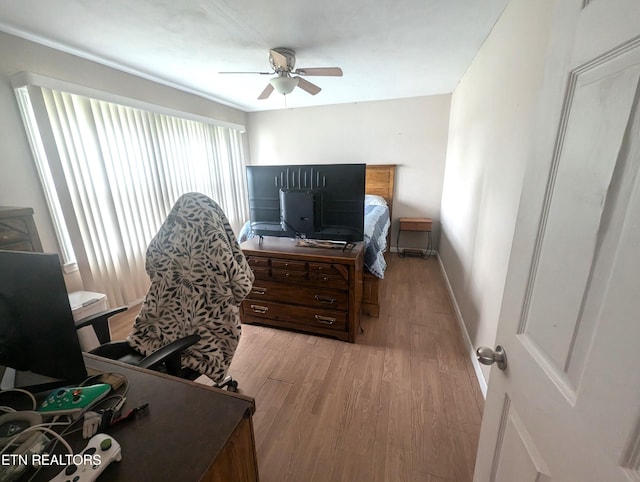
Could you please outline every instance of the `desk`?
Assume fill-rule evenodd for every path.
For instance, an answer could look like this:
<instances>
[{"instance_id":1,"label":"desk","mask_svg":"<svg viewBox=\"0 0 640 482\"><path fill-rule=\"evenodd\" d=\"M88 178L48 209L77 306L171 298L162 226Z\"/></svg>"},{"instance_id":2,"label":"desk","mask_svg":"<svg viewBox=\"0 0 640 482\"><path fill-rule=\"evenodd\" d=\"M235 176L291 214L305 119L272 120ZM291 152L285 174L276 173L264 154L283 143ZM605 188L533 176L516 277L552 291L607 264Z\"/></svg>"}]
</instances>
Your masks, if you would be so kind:
<instances>
[{"instance_id":1,"label":"desk","mask_svg":"<svg viewBox=\"0 0 640 482\"><path fill-rule=\"evenodd\" d=\"M122 461L112 462L98 479L99 482L120 481L160 481L171 480L184 482L195 481L213 482L240 481L258 481L258 473L252 419L256 404L252 398L202 385L86 354L85 361L87 368L122 374L129 379L129 391L124 409L135 407L147 402L149 406L146 412L133 420L114 425L107 432L118 441L122 449ZM66 437L75 452L82 450L87 443L78 435ZM38 474L37 480L47 481L60 471L60 466L55 471Z\"/></svg>"},{"instance_id":2,"label":"desk","mask_svg":"<svg viewBox=\"0 0 640 482\"><path fill-rule=\"evenodd\" d=\"M432 227L432 220L429 218L411 218L405 217L399 219L399 226L396 243L398 254L402 258L405 254L411 254L416 253L424 257L428 257L432 249L432 237L431 233ZM427 233L427 247L425 251L421 250L410 249L402 250L399 244L401 231L406 231L423 232Z\"/></svg>"}]
</instances>

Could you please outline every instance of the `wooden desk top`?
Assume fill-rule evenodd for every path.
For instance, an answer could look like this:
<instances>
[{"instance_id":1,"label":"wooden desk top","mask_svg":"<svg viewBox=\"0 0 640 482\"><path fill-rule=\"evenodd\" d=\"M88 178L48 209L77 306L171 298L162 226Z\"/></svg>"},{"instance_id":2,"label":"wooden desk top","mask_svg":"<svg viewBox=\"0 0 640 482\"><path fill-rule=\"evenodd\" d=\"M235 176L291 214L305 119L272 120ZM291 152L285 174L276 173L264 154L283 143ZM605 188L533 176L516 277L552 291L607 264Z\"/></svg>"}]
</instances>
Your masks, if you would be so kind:
<instances>
[{"instance_id":1,"label":"wooden desk top","mask_svg":"<svg viewBox=\"0 0 640 482\"><path fill-rule=\"evenodd\" d=\"M255 404L252 398L175 378L86 354L85 361L88 368L125 375L129 383L129 390L123 411L149 402L147 410L132 420L119 423L106 430L122 447L122 461L112 462L99 478L99 482L120 481L159 481L163 480L188 481L208 480L207 474L214 460L223 449L238 425L255 411ZM77 434L65 437L75 451L81 451L87 442ZM49 480L62 469L56 466L54 471L41 471L36 480Z\"/></svg>"}]
</instances>

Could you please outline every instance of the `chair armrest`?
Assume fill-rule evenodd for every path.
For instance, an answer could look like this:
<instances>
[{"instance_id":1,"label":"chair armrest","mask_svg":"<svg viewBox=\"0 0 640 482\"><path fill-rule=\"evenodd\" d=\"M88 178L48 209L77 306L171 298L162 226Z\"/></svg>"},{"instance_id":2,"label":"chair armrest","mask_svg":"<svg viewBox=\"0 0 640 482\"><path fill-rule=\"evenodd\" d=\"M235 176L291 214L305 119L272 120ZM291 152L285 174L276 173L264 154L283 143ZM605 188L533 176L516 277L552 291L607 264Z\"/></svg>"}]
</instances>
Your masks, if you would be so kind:
<instances>
[{"instance_id":1,"label":"chair armrest","mask_svg":"<svg viewBox=\"0 0 640 482\"><path fill-rule=\"evenodd\" d=\"M145 357L133 349L127 341L113 341L101 345L91 350L89 353L113 360L118 360L129 364L136 365Z\"/></svg>"},{"instance_id":2,"label":"chair armrest","mask_svg":"<svg viewBox=\"0 0 640 482\"><path fill-rule=\"evenodd\" d=\"M181 338L164 346L142 360L138 365L139 367L152 369L158 365L167 361L172 357L178 355L178 356L187 348L198 342L200 340L200 336L196 334ZM168 366L166 371L169 371Z\"/></svg>"},{"instance_id":3,"label":"chair armrest","mask_svg":"<svg viewBox=\"0 0 640 482\"><path fill-rule=\"evenodd\" d=\"M110 335L108 319L114 315L128 310L126 306L105 310L89 316L75 322L76 330L86 326L93 326L93 328L100 344L104 344L110 342Z\"/></svg>"}]
</instances>

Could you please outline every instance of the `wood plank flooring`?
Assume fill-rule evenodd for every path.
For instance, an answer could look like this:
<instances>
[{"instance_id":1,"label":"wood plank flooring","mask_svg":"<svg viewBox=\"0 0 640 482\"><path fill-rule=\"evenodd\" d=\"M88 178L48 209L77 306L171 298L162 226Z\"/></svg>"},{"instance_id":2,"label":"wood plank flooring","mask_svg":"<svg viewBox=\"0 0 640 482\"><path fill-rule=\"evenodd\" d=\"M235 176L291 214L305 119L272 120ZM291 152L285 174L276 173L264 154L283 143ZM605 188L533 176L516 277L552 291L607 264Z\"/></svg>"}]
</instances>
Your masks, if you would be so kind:
<instances>
[{"instance_id":1,"label":"wood plank flooring","mask_svg":"<svg viewBox=\"0 0 640 482\"><path fill-rule=\"evenodd\" d=\"M229 373L239 381L241 392L256 398L254 425L261 482L340 481L394 482L407 481L434 482L471 482L484 402L453 311L437 260L433 257L427 260L389 255L389 265L381 291L381 312L379 318L363 316L362 323L363 333L351 344L331 339L252 325L243 325L243 334ZM111 323L114 339L124 338L129 329L133 311Z\"/></svg>"}]
</instances>

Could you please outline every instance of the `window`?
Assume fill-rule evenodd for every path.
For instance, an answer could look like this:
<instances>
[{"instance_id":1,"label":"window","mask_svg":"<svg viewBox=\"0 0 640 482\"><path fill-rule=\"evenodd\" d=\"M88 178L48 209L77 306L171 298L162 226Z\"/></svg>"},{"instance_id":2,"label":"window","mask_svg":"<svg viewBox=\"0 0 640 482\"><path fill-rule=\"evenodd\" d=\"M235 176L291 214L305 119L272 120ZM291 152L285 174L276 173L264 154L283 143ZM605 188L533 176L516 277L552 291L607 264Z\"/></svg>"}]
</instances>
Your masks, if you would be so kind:
<instances>
[{"instance_id":1,"label":"window","mask_svg":"<svg viewBox=\"0 0 640 482\"><path fill-rule=\"evenodd\" d=\"M144 268L146 248L179 196L190 191L203 192L218 202L227 215L232 226L237 230L247 216L242 139L243 127L192 116L159 111L148 105L128 105L121 99L107 101L94 92L76 93L73 86L65 84L52 86L40 77L30 76L13 82L55 228L66 269L77 265L86 289L105 293L112 304L132 304L142 299L149 284Z\"/></svg>"}]
</instances>

